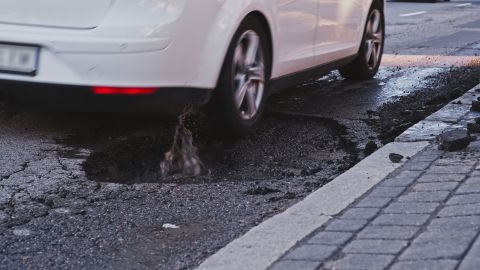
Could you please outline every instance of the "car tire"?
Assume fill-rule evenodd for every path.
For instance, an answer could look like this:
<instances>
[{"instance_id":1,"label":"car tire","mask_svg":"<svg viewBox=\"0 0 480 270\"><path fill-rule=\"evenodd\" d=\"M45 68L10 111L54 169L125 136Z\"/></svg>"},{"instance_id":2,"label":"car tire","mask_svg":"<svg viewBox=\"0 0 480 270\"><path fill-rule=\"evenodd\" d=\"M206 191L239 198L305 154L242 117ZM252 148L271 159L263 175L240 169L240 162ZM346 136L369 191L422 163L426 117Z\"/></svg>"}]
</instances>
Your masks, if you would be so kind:
<instances>
[{"instance_id":1,"label":"car tire","mask_svg":"<svg viewBox=\"0 0 480 270\"><path fill-rule=\"evenodd\" d=\"M225 128L228 134L237 137L244 137L253 132L259 121L264 110L269 82L271 66L270 46L267 32L262 25L262 21L252 16L245 19L235 34L229 47L222 69L217 86L214 92L212 99L213 111Z\"/></svg>"},{"instance_id":2,"label":"car tire","mask_svg":"<svg viewBox=\"0 0 480 270\"><path fill-rule=\"evenodd\" d=\"M339 69L341 75L347 79L360 80L367 80L373 78L378 71L383 53L385 36L385 24L384 13L382 7L376 0L369 11L369 13L365 27L362 42L357 57L354 61Z\"/></svg>"}]
</instances>

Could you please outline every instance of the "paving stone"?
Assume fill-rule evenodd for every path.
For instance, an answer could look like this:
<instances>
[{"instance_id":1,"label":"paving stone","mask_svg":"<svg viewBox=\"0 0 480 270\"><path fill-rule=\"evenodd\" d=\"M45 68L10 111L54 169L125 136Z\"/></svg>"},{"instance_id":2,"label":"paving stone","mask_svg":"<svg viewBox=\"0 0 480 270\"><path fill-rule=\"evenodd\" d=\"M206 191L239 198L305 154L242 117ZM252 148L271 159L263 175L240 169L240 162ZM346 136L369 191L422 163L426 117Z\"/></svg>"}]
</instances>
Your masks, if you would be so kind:
<instances>
[{"instance_id":1,"label":"paving stone","mask_svg":"<svg viewBox=\"0 0 480 270\"><path fill-rule=\"evenodd\" d=\"M463 195L457 195L453 196L448 200L446 204L448 205L463 204L467 204L480 203L480 194L467 194Z\"/></svg>"},{"instance_id":2,"label":"paving stone","mask_svg":"<svg viewBox=\"0 0 480 270\"><path fill-rule=\"evenodd\" d=\"M366 197L358 203L357 202L356 207L385 207L391 200L391 198L380 198Z\"/></svg>"},{"instance_id":3,"label":"paving stone","mask_svg":"<svg viewBox=\"0 0 480 270\"><path fill-rule=\"evenodd\" d=\"M440 204L438 203L405 202L393 202L395 203L391 203L388 207L383 210L384 213L401 214L426 214L433 213Z\"/></svg>"},{"instance_id":4,"label":"paving stone","mask_svg":"<svg viewBox=\"0 0 480 270\"><path fill-rule=\"evenodd\" d=\"M421 153L418 154L413 157L411 162L415 161L422 162L432 162L438 159L439 155L440 155L444 152L440 150L429 150L429 151Z\"/></svg>"},{"instance_id":5,"label":"paving stone","mask_svg":"<svg viewBox=\"0 0 480 270\"><path fill-rule=\"evenodd\" d=\"M423 175L418 179L418 182L460 182L464 180L466 176L465 174L431 174L427 173Z\"/></svg>"},{"instance_id":6,"label":"paving stone","mask_svg":"<svg viewBox=\"0 0 480 270\"><path fill-rule=\"evenodd\" d=\"M466 174L472 171L473 170L473 166L433 166L426 172L429 174L451 174L455 173L457 174L461 173L462 174Z\"/></svg>"},{"instance_id":7,"label":"paving stone","mask_svg":"<svg viewBox=\"0 0 480 270\"><path fill-rule=\"evenodd\" d=\"M467 194L480 193L480 183L475 183L477 184L464 184L459 188L457 189L456 194Z\"/></svg>"},{"instance_id":8,"label":"paving stone","mask_svg":"<svg viewBox=\"0 0 480 270\"><path fill-rule=\"evenodd\" d=\"M283 260L276 263L270 268L268 269L273 270L295 270L299 269L306 270L314 270L318 268L320 266L321 262L309 261L297 261Z\"/></svg>"},{"instance_id":9,"label":"paving stone","mask_svg":"<svg viewBox=\"0 0 480 270\"><path fill-rule=\"evenodd\" d=\"M469 177L465 183L466 184L480 184L480 177Z\"/></svg>"},{"instance_id":10,"label":"paving stone","mask_svg":"<svg viewBox=\"0 0 480 270\"><path fill-rule=\"evenodd\" d=\"M441 158L436 160L432 165L435 166L446 166L451 165L470 166L474 167L477 161L475 160L471 160L464 158L466 157L461 157L459 158Z\"/></svg>"},{"instance_id":11,"label":"paving stone","mask_svg":"<svg viewBox=\"0 0 480 270\"><path fill-rule=\"evenodd\" d=\"M398 240L358 240L358 239L349 243L341 252L348 253L375 254L395 254L400 252L403 248L407 246L408 241Z\"/></svg>"},{"instance_id":12,"label":"paving stone","mask_svg":"<svg viewBox=\"0 0 480 270\"><path fill-rule=\"evenodd\" d=\"M409 162L402 167L402 169L414 171L423 171L427 169L432 163L431 161L419 161L415 160L415 162Z\"/></svg>"},{"instance_id":13,"label":"paving stone","mask_svg":"<svg viewBox=\"0 0 480 270\"><path fill-rule=\"evenodd\" d=\"M418 214L383 214L374 219L372 223L374 225L382 225L403 226L418 226L422 225L428 220L429 216L430 215Z\"/></svg>"},{"instance_id":14,"label":"paving stone","mask_svg":"<svg viewBox=\"0 0 480 270\"><path fill-rule=\"evenodd\" d=\"M369 221L365 220L347 220L337 219L330 223L325 229L325 231L331 231L350 232L354 232L358 231L364 227L367 223Z\"/></svg>"},{"instance_id":15,"label":"paving stone","mask_svg":"<svg viewBox=\"0 0 480 270\"><path fill-rule=\"evenodd\" d=\"M412 239L417 232L419 231L420 227L414 226L379 226L369 225L362 230L357 236L358 239L392 239L405 240Z\"/></svg>"},{"instance_id":16,"label":"paving stone","mask_svg":"<svg viewBox=\"0 0 480 270\"><path fill-rule=\"evenodd\" d=\"M340 218L343 219L360 219L364 220L367 219L371 219L377 215L381 209L377 208L350 208L342 214Z\"/></svg>"},{"instance_id":17,"label":"paving stone","mask_svg":"<svg viewBox=\"0 0 480 270\"><path fill-rule=\"evenodd\" d=\"M449 192L445 191L434 191L430 192L411 192L405 195L400 196L397 201L404 202L440 202L445 201L450 194Z\"/></svg>"},{"instance_id":18,"label":"paving stone","mask_svg":"<svg viewBox=\"0 0 480 270\"><path fill-rule=\"evenodd\" d=\"M480 237L477 237L476 241L470 249L460 265L459 270L478 270L480 267Z\"/></svg>"},{"instance_id":19,"label":"paving stone","mask_svg":"<svg viewBox=\"0 0 480 270\"><path fill-rule=\"evenodd\" d=\"M346 269L344 270L353 269L367 269L371 270L384 269L392 262L395 257L391 255L384 255L362 254L348 254L342 258L335 261L329 262L326 265L327 268L332 269Z\"/></svg>"},{"instance_id":20,"label":"paving stone","mask_svg":"<svg viewBox=\"0 0 480 270\"><path fill-rule=\"evenodd\" d=\"M381 186L403 187L405 187L409 186L412 183L420 176L422 172L414 171L402 171L402 172L398 174L398 175L388 179L384 180L380 185Z\"/></svg>"},{"instance_id":21,"label":"paving stone","mask_svg":"<svg viewBox=\"0 0 480 270\"><path fill-rule=\"evenodd\" d=\"M400 195L406 189L403 187L376 187L369 193L368 197L389 197L394 198Z\"/></svg>"},{"instance_id":22,"label":"paving stone","mask_svg":"<svg viewBox=\"0 0 480 270\"><path fill-rule=\"evenodd\" d=\"M412 187L414 191L451 191L455 189L458 185L458 182L436 182L434 183L421 183L417 184Z\"/></svg>"},{"instance_id":23,"label":"paving stone","mask_svg":"<svg viewBox=\"0 0 480 270\"><path fill-rule=\"evenodd\" d=\"M447 270L454 270L459 262L456 260L423 260L421 261L404 261L398 262L392 265L391 270Z\"/></svg>"},{"instance_id":24,"label":"paving stone","mask_svg":"<svg viewBox=\"0 0 480 270\"><path fill-rule=\"evenodd\" d=\"M428 231L433 231L447 233L454 232L452 233L459 232L475 232L480 231L480 216L472 216L468 217L453 217L437 218L431 221L428 227Z\"/></svg>"},{"instance_id":25,"label":"paving stone","mask_svg":"<svg viewBox=\"0 0 480 270\"><path fill-rule=\"evenodd\" d=\"M334 252L338 250L338 247L329 245L321 245L305 244L307 245L302 245L294 249L287 254L284 258L286 260L301 260L318 261L322 261L326 259L331 256Z\"/></svg>"},{"instance_id":26,"label":"paving stone","mask_svg":"<svg viewBox=\"0 0 480 270\"><path fill-rule=\"evenodd\" d=\"M478 204L470 204L454 205L448 206L441 210L438 214L439 217L446 217L465 216L480 215L480 203L476 203Z\"/></svg>"},{"instance_id":27,"label":"paving stone","mask_svg":"<svg viewBox=\"0 0 480 270\"><path fill-rule=\"evenodd\" d=\"M452 232L447 234L443 232L429 232L427 231L418 236L399 258L399 260L417 260L440 259L461 259L475 237L477 233L475 232L468 232L454 233Z\"/></svg>"},{"instance_id":28,"label":"paving stone","mask_svg":"<svg viewBox=\"0 0 480 270\"><path fill-rule=\"evenodd\" d=\"M310 239L308 241L309 244L313 244L334 245L341 245L345 244L348 240L350 240L353 235L352 233L342 232L327 232L323 231L318 233Z\"/></svg>"}]
</instances>

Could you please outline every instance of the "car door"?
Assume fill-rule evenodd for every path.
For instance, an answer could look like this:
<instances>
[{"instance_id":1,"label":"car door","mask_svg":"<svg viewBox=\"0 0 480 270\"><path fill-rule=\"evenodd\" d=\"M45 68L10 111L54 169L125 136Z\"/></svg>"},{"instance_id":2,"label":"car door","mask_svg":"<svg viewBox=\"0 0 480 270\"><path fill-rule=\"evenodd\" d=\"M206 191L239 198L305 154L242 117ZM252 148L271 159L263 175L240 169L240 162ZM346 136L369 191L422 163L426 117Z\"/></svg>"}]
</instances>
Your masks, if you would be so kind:
<instances>
[{"instance_id":1,"label":"car door","mask_svg":"<svg viewBox=\"0 0 480 270\"><path fill-rule=\"evenodd\" d=\"M315 40L315 48L317 56L315 60L315 65L322 65L354 54L357 52L363 32L363 21L365 0L318 0L318 17L317 30Z\"/></svg>"},{"instance_id":2,"label":"car door","mask_svg":"<svg viewBox=\"0 0 480 270\"><path fill-rule=\"evenodd\" d=\"M275 55L277 64L274 68L272 76L277 77L289 74L309 68L313 66L315 58L315 52L314 43L317 20L317 0L276 0L276 6L277 10L275 13L276 18L277 44Z\"/></svg>"}]
</instances>

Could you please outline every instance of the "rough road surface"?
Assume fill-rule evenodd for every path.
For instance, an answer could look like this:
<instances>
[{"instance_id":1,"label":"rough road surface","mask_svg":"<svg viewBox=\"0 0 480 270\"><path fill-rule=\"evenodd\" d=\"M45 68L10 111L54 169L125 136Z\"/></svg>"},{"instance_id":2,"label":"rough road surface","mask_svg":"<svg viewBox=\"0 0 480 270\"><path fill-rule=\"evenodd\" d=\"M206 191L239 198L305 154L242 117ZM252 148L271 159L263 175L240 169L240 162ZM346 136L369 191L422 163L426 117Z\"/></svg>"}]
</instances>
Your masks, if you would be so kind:
<instances>
[{"instance_id":1,"label":"rough road surface","mask_svg":"<svg viewBox=\"0 0 480 270\"><path fill-rule=\"evenodd\" d=\"M266 218L282 211L354 164L364 156L364 149L367 144L379 146L389 141L406 128L478 83L477 67L466 68L397 66L395 64L383 67L377 79L361 83L348 82L333 73L271 98L268 114L257 133L244 140L232 142L220 141L211 129L192 124L201 156L212 171L212 175L195 178L176 176L164 178L158 175L159 165L165 151L170 147L175 124L171 119L89 115L66 115L62 113L42 113L0 99L0 269L189 269L223 246ZM402 31L419 27L418 18L412 18L410 23L400 22L387 26L392 29L390 39L397 47L386 52L401 53L406 41ZM448 46L447 54L470 55L478 44L467 40L464 44ZM455 11L459 24L469 23L478 11L477 6ZM421 25L422 29L435 28L437 32L425 36L428 42L440 29L436 17L430 16ZM408 52L435 53L441 49L430 52L415 39L416 46L409 46ZM449 22L446 35L454 40L455 24ZM445 16L439 16L438 21L447 20Z\"/></svg>"}]
</instances>

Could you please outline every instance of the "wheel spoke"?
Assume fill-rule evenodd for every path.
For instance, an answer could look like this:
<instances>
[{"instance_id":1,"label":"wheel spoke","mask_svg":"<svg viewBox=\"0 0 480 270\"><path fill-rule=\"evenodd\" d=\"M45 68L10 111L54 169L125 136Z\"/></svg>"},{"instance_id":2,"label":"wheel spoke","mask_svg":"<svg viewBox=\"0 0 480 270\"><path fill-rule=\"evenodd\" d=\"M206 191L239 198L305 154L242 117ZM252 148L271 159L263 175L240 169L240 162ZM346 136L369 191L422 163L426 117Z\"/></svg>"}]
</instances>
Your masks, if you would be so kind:
<instances>
[{"instance_id":1,"label":"wheel spoke","mask_svg":"<svg viewBox=\"0 0 480 270\"><path fill-rule=\"evenodd\" d=\"M369 40L366 44L367 49L366 54L366 62L369 63L373 53L373 44Z\"/></svg>"},{"instance_id":2,"label":"wheel spoke","mask_svg":"<svg viewBox=\"0 0 480 270\"><path fill-rule=\"evenodd\" d=\"M248 66L252 66L255 62L258 53L260 41L258 36L254 33L250 33L248 37L248 45L245 57L245 65Z\"/></svg>"},{"instance_id":3,"label":"wheel spoke","mask_svg":"<svg viewBox=\"0 0 480 270\"><path fill-rule=\"evenodd\" d=\"M242 71L246 70L245 69L245 56L243 50L241 46L237 46L235 50L234 57L234 62L237 67Z\"/></svg>"},{"instance_id":4,"label":"wheel spoke","mask_svg":"<svg viewBox=\"0 0 480 270\"><path fill-rule=\"evenodd\" d=\"M263 83L265 80L265 71L263 66L259 66L255 67L251 67L249 70L249 79L254 82L259 82Z\"/></svg>"},{"instance_id":5,"label":"wheel spoke","mask_svg":"<svg viewBox=\"0 0 480 270\"><path fill-rule=\"evenodd\" d=\"M378 48L374 45L371 46L372 50L372 54L371 56L372 62L372 67L376 67L378 60L377 49Z\"/></svg>"},{"instance_id":6,"label":"wheel spoke","mask_svg":"<svg viewBox=\"0 0 480 270\"><path fill-rule=\"evenodd\" d=\"M246 80L246 75L244 74L238 73L235 77L234 79L237 84L237 85L241 85L245 84Z\"/></svg>"},{"instance_id":7,"label":"wheel spoke","mask_svg":"<svg viewBox=\"0 0 480 270\"><path fill-rule=\"evenodd\" d=\"M256 87L255 85L251 85L253 86L249 87L246 94L247 104L248 109L247 112L249 116L249 117L253 117L255 114L257 110L256 99Z\"/></svg>"},{"instance_id":8,"label":"wheel spoke","mask_svg":"<svg viewBox=\"0 0 480 270\"><path fill-rule=\"evenodd\" d=\"M370 33L374 34L378 32L379 32L380 21L380 17L378 11L375 10L372 14L372 32Z\"/></svg>"},{"instance_id":9,"label":"wheel spoke","mask_svg":"<svg viewBox=\"0 0 480 270\"><path fill-rule=\"evenodd\" d=\"M239 87L238 90L235 95L235 101L237 108L240 108L245 98L245 96L247 92L250 87L250 83L248 82L246 82Z\"/></svg>"},{"instance_id":10,"label":"wheel spoke","mask_svg":"<svg viewBox=\"0 0 480 270\"><path fill-rule=\"evenodd\" d=\"M382 42L382 34L380 31L379 33L375 33L372 35L372 39L374 43L378 44Z\"/></svg>"}]
</instances>

